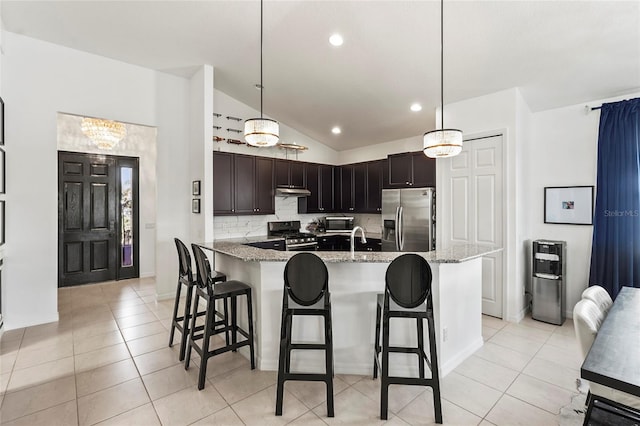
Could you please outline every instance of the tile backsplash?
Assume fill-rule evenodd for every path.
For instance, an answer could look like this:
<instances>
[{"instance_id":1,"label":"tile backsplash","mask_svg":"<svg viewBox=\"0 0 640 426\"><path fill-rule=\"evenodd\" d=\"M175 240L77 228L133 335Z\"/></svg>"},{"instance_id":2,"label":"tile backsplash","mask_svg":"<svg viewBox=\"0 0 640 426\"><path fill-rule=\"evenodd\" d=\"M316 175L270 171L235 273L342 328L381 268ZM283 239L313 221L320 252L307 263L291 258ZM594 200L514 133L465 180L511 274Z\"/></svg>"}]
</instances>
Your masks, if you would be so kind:
<instances>
[{"instance_id":1,"label":"tile backsplash","mask_svg":"<svg viewBox=\"0 0 640 426\"><path fill-rule=\"evenodd\" d=\"M218 216L214 217L214 239L238 238L252 236L259 236L266 235L267 231L267 222L272 221L277 221L300 220L302 230L305 230L307 225L314 220L324 216L324 214L298 214L298 203L296 197L275 197L275 214L271 215L249 216ZM370 214L354 214L356 224L362 226L367 232L380 233L380 215Z\"/></svg>"}]
</instances>

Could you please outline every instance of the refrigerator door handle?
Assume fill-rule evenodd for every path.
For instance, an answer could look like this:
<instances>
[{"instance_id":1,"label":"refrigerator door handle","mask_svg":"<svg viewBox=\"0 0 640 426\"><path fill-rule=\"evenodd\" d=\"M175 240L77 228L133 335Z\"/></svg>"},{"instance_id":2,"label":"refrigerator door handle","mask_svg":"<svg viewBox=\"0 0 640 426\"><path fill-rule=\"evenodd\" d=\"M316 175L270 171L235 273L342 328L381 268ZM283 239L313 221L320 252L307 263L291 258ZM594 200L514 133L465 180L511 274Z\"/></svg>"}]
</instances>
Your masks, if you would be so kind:
<instances>
[{"instance_id":1,"label":"refrigerator door handle","mask_svg":"<svg viewBox=\"0 0 640 426\"><path fill-rule=\"evenodd\" d=\"M401 205L399 208L399 229L398 233L399 243L399 247L400 251L404 251L404 223L403 212L403 208Z\"/></svg>"},{"instance_id":2,"label":"refrigerator door handle","mask_svg":"<svg viewBox=\"0 0 640 426\"><path fill-rule=\"evenodd\" d=\"M398 206L396 207L395 222L395 240L396 250L399 251L400 249L400 239L399 235L400 227L399 217L400 207Z\"/></svg>"}]
</instances>

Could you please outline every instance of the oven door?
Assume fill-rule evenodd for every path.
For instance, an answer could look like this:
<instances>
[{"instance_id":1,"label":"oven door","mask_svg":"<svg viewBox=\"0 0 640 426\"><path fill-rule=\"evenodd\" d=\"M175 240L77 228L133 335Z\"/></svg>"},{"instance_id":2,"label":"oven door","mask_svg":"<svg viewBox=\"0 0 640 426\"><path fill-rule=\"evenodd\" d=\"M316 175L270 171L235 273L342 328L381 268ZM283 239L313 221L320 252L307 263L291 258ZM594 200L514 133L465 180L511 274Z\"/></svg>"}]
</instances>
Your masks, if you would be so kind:
<instances>
[{"instance_id":1,"label":"oven door","mask_svg":"<svg viewBox=\"0 0 640 426\"><path fill-rule=\"evenodd\" d=\"M289 251L316 251L318 243L317 242L310 242L295 244L287 244L286 246L286 250Z\"/></svg>"}]
</instances>

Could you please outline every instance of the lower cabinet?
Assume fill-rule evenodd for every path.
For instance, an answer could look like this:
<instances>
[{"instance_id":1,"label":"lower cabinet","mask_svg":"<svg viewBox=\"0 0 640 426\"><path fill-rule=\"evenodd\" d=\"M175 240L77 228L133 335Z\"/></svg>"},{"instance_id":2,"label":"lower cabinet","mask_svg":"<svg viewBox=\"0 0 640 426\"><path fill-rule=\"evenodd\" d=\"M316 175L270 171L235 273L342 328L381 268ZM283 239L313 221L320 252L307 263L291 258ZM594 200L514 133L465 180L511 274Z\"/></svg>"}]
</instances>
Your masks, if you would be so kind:
<instances>
[{"instance_id":1,"label":"lower cabinet","mask_svg":"<svg viewBox=\"0 0 640 426\"><path fill-rule=\"evenodd\" d=\"M349 235L326 235L317 237L318 243L318 251L349 251L351 242ZM367 238L367 243L362 243L360 235L359 233L355 240L355 251L381 251L381 240L374 238Z\"/></svg>"}]
</instances>

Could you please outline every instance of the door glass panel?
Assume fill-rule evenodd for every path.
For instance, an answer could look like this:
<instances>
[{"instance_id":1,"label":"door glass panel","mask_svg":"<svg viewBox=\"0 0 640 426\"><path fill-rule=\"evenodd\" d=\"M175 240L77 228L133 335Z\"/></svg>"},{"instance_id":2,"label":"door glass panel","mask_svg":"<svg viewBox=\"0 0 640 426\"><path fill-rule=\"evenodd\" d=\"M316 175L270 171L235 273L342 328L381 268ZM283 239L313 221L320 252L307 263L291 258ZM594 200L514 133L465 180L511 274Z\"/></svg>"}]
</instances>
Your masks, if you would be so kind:
<instances>
[{"instance_id":1,"label":"door glass panel","mask_svg":"<svg viewBox=\"0 0 640 426\"><path fill-rule=\"evenodd\" d=\"M120 170L120 184L121 190L120 197L121 231L121 266L126 267L133 266L133 215L133 205L132 180L133 170L129 167L122 167Z\"/></svg>"}]
</instances>

